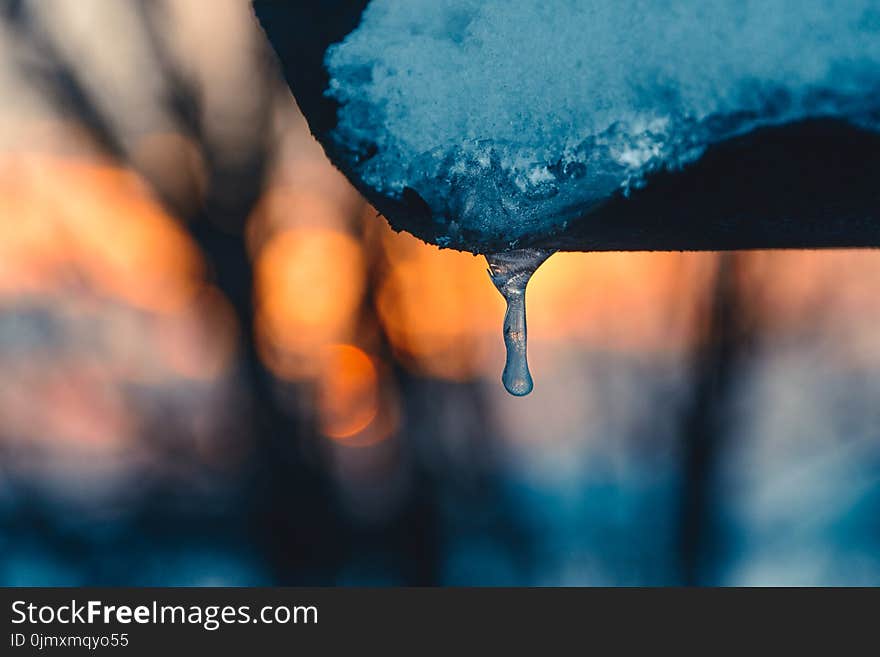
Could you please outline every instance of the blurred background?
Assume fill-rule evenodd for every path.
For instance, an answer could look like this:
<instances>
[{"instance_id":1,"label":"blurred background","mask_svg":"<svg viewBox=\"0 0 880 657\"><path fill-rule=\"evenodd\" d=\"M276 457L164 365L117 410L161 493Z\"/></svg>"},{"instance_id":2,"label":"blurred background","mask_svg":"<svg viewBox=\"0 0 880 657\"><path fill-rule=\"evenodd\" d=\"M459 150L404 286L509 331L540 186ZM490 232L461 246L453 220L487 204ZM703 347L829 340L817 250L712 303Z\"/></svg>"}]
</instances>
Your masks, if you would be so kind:
<instances>
[{"instance_id":1,"label":"blurred background","mask_svg":"<svg viewBox=\"0 0 880 657\"><path fill-rule=\"evenodd\" d=\"M0 0L0 511L0 585L453 585L880 584L880 255L868 251L709 253L556 254L537 272L528 290L530 358L536 386L529 398L511 398L501 387L503 302L488 279L483 258L437 248L391 230L332 167L310 135L245 0Z\"/></svg>"}]
</instances>

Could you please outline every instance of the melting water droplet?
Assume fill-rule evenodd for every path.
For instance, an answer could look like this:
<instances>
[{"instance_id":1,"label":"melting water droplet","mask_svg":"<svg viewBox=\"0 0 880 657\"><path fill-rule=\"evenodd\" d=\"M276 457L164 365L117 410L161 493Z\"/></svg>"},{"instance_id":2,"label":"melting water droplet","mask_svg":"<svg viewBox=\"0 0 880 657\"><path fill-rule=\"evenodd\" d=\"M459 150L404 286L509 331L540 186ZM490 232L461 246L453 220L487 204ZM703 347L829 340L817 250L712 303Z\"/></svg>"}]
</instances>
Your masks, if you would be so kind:
<instances>
[{"instance_id":1,"label":"melting water droplet","mask_svg":"<svg viewBox=\"0 0 880 657\"><path fill-rule=\"evenodd\" d=\"M525 396L533 390L533 381L528 367L527 356L527 339L525 297L526 287L532 275L537 269L553 252L549 250L531 249L523 249L509 252L485 255L489 268L488 272L493 283L505 299L507 306L505 315L503 332L506 350L506 360L502 378L502 382L509 393L516 396Z\"/></svg>"}]
</instances>

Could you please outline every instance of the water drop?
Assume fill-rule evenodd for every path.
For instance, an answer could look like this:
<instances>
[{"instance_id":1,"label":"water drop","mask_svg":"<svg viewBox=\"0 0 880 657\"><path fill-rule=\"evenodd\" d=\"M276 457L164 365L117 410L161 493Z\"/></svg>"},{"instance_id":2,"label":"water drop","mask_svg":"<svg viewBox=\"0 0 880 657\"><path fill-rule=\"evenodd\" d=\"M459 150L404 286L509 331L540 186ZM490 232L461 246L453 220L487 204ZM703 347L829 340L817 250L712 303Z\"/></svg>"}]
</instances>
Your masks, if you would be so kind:
<instances>
[{"instance_id":1,"label":"water drop","mask_svg":"<svg viewBox=\"0 0 880 657\"><path fill-rule=\"evenodd\" d=\"M533 387L533 381L528 367L527 356L527 339L525 297L526 287L532 275L537 269L554 251L549 250L531 249L522 249L501 253L486 255L491 280L504 298L507 305L504 320L503 332L506 351L506 360L502 378L502 382L509 393L516 396L523 396L529 394Z\"/></svg>"}]
</instances>

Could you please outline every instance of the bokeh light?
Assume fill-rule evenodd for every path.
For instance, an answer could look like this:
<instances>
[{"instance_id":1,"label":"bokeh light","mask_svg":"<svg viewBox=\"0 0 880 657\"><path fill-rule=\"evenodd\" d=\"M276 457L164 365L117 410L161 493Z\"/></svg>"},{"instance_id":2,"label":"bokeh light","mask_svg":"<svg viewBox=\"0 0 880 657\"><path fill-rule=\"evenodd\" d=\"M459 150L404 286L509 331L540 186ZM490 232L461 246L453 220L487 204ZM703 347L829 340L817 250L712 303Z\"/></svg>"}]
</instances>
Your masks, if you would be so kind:
<instances>
[{"instance_id":1,"label":"bokeh light","mask_svg":"<svg viewBox=\"0 0 880 657\"><path fill-rule=\"evenodd\" d=\"M359 244L354 238L338 230L323 228L296 228L282 231L270 239L260 251L255 265L258 300L257 324L262 352L270 368L282 378L295 379L310 376L320 364L321 346L346 338L351 332L363 289L363 258Z\"/></svg>"}]
</instances>

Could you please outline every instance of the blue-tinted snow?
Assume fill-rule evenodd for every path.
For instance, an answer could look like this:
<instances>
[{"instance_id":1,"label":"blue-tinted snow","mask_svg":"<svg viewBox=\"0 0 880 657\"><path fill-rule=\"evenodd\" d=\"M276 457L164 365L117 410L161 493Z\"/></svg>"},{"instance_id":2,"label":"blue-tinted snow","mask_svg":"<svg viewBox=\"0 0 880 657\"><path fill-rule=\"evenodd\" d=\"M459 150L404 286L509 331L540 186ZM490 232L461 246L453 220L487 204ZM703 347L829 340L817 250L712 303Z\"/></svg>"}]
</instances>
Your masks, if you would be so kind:
<instances>
[{"instance_id":1,"label":"blue-tinted snow","mask_svg":"<svg viewBox=\"0 0 880 657\"><path fill-rule=\"evenodd\" d=\"M513 245L526 235L556 231L614 191L639 184L647 172L663 167L677 167L700 156L706 145L756 128L814 116L843 117L868 128L880 127L880 2L863 0L529 0L371 0L356 31L327 51L326 63L331 79L328 93L341 103L338 126L332 137L352 168L365 182L383 193L398 197L408 185L429 203L440 227L440 242L456 246L464 228Z\"/></svg>"}]
</instances>

